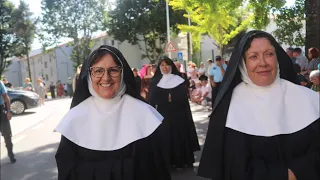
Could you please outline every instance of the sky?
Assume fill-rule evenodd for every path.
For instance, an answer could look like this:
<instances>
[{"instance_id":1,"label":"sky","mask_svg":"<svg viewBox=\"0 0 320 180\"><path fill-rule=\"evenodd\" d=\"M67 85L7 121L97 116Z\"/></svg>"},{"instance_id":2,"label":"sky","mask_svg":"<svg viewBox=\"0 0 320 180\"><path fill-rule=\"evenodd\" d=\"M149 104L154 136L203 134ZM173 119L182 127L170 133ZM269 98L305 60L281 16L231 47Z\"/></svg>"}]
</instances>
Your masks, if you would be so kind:
<instances>
[{"instance_id":1,"label":"sky","mask_svg":"<svg viewBox=\"0 0 320 180\"><path fill-rule=\"evenodd\" d=\"M41 0L24 0L28 5L29 3L29 7L31 11L32 12L33 12L36 17L41 16ZM32 47L33 50L38 49L42 48L41 47L41 44L38 39L35 39L33 44ZM293 5L295 0L287 0L286 6L287 4L287 6L291 6ZM12 2L17 6L19 5L20 0L9 0Z\"/></svg>"}]
</instances>

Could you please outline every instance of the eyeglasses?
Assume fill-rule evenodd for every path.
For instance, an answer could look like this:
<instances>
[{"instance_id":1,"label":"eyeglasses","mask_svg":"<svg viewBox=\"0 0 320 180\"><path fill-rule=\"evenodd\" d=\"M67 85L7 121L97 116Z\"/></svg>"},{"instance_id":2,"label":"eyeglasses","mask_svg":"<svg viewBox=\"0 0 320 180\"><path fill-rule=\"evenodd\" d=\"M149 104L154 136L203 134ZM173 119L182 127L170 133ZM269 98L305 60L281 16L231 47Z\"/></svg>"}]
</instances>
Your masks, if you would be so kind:
<instances>
[{"instance_id":1,"label":"eyeglasses","mask_svg":"<svg viewBox=\"0 0 320 180\"><path fill-rule=\"evenodd\" d=\"M91 73L94 77L99 78L103 77L106 71L107 71L107 72L109 76L114 78L119 76L121 73L122 67L120 66L114 66L116 67L111 67L106 69L101 67L91 67L89 68Z\"/></svg>"}]
</instances>

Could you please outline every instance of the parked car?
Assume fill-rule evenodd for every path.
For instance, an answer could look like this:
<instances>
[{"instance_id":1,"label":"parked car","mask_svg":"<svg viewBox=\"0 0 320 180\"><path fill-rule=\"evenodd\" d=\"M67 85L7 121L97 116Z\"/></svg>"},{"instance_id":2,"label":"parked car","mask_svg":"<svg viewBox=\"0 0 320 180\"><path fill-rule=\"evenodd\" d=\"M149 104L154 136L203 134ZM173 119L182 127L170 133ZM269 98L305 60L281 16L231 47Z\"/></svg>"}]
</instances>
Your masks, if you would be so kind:
<instances>
[{"instance_id":1,"label":"parked car","mask_svg":"<svg viewBox=\"0 0 320 180\"><path fill-rule=\"evenodd\" d=\"M27 109L29 109L34 108L39 106L39 95L33 92L22 90L16 90L9 88L8 89L6 86L8 95L11 101L11 109L12 113L16 115L21 114Z\"/></svg>"}]
</instances>

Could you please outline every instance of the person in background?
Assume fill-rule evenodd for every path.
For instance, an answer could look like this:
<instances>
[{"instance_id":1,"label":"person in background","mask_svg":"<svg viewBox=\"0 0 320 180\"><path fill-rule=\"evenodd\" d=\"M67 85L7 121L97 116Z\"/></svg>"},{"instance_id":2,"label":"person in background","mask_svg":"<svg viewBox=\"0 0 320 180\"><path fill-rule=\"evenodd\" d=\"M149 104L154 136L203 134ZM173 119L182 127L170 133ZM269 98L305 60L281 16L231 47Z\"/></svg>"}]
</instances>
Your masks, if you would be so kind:
<instances>
[{"instance_id":1,"label":"person in background","mask_svg":"<svg viewBox=\"0 0 320 180\"><path fill-rule=\"evenodd\" d=\"M73 86L73 82L71 77L69 77L66 85L67 87L67 97L68 95L71 99L73 95L73 88L72 90Z\"/></svg>"},{"instance_id":2,"label":"person in background","mask_svg":"<svg viewBox=\"0 0 320 180\"><path fill-rule=\"evenodd\" d=\"M25 83L23 85L23 89L27 91L34 91L34 89L32 83L30 82L30 78L25 78Z\"/></svg>"},{"instance_id":3,"label":"person in background","mask_svg":"<svg viewBox=\"0 0 320 180\"><path fill-rule=\"evenodd\" d=\"M40 105L44 105L45 95L46 91L44 86L42 82L42 79L40 78L37 79L37 84L35 88L35 92L40 96L40 100L38 101L40 101Z\"/></svg>"},{"instance_id":4,"label":"person in background","mask_svg":"<svg viewBox=\"0 0 320 180\"><path fill-rule=\"evenodd\" d=\"M13 85L12 84L8 82L8 80L4 78L3 81L4 85L9 88L13 88Z\"/></svg>"},{"instance_id":5,"label":"person in background","mask_svg":"<svg viewBox=\"0 0 320 180\"><path fill-rule=\"evenodd\" d=\"M58 97L62 97L64 93L64 87L60 80L58 80L57 83L57 93Z\"/></svg>"},{"instance_id":6,"label":"person in background","mask_svg":"<svg viewBox=\"0 0 320 180\"><path fill-rule=\"evenodd\" d=\"M55 86L53 82L51 82L49 89L51 94L51 98L54 99L56 98L55 91L56 86Z\"/></svg>"},{"instance_id":7,"label":"person in background","mask_svg":"<svg viewBox=\"0 0 320 180\"><path fill-rule=\"evenodd\" d=\"M10 100L9 95L8 97L7 91L2 81L0 81L0 117L1 115L0 122L0 131L4 139L5 144L7 149L9 158L12 164L16 162L15 156L13 152L13 147L12 138L11 140L12 135L10 123L12 116L10 106L11 108Z\"/></svg>"},{"instance_id":8,"label":"person in background","mask_svg":"<svg viewBox=\"0 0 320 180\"><path fill-rule=\"evenodd\" d=\"M152 66L149 64L147 64L143 66L139 73L139 74L141 78L141 96L147 101L149 101L149 89L152 77L153 77Z\"/></svg>"},{"instance_id":9,"label":"person in background","mask_svg":"<svg viewBox=\"0 0 320 180\"><path fill-rule=\"evenodd\" d=\"M296 59L293 55L293 53L294 49L291 47L290 47L286 49L286 52L288 56L289 56L293 63L294 65L296 63Z\"/></svg>"},{"instance_id":10,"label":"person in background","mask_svg":"<svg viewBox=\"0 0 320 180\"><path fill-rule=\"evenodd\" d=\"M81 72L82 64L80 64L77 68L77 70L74 76L73 81L73 92L75 92L77 80L78 80Z\"/></svg>"},{"instance_id":11,"label":"person in background","mask_svg":"<svg viewBox=\"0 0 320 180\"><path fill-rule=\"evenodd\" d=\"M63 83L64 93L65 96L67 96L67 84Z\"/></svg>"},{"instance_id":12,"label":"person in background","mask_svg":"<svg viewBox=\"0 0 320 180\"><path fill-rule=\"evenodd\" d=\"M190 84L189 88L191 93L192 93L192 90L193 92L196 88L196 84L194 80L189 80Z\"/></svg>"},{"instance_id":13,"label":"person in background","mask_svg":"<svg viewBox=\"0 0 320 180\"><path fill-rule=\"evenodd\" d=\"M223 79L225 72L227 68L227 65L221 62L222 59L221 56L216 56L215 59L215 63L212 69L211 68L210 76L209 76L212 89L212 93L211 97L212 101L212 106L214 103L214 101L218 91L221 83Z\"/></svg>"},{"instance_id":14,"label":"person in background","mask_svg":"<svg viewBox=\"0 0 320 180\"><path fill-rule=\"evenodd\" d=\"M198 70L199 77L203 75L205 75L206 71L205 66L204 68L204 64L202 61L200 64L200 68Z\"/></svg>"},{"instance_id":15,"label":"person in background","mask_svg":"<svg viewBox=\"0 0 320 180\"><path fill-rule=\"evenodd\" d=\"M308 56L310 60L307 67L308 73L309 73L314 70L318 69L318 65L320 64L320 53L318 49L313 47L314 48L310 48L308 51Z\"/></svg>"},{"instance_id":16,"label":"person in background","mask_svg":"<svg viewBox=\"0 0 320 180\"><path fill-rule=\"evenodd\" d=\"M186 73L181 71L182 67L182 66L180 62L178 61L174 62L174 63L176 67L180 73L182 78L186 79L185 80L185 86L187 90L188 94L189 99L190 98L190 94L191 94L189 87L190 87L190 80L189 82L188 77Z\"/></svg>"},{"instance_id":17,"label":"person in background","mask_svg":"<svg viewBox=\"0 0 320 180\"><path fill-rule=\"evenodd\" d=\"M168 168L176 169L178 170L186 167L193 168L194 158L194 152L200 150L198 139L193 119L191 112L187 94L189 94L185 88L185 79L183 78L170 58L164 56L159 60L158 67L150 86L150 104L158 110L163 115L164 119L160 130L162 143L160 144L164 149L164 156L166 160Z\"/></svg>"},{"instance_id":18,"label":"person in background","mask_svg":"<svg viewBox=\"0 0 320 180\"><path fill-rule=\"evenodd\" d=\"M299 81L302 86L307 86L308 82L308 81L305 76L300 73L302 72L300 67L299 64L294 64L294 68L296 73L297 73Z\"/></svg>"},{"instance_id":19,"label":"person in background","mask_svg":"<svg viewBox=\"0 0 320 180\"><path fill-rule=\"evenodd\" d=\"M320 72L319 70L315 70L311 72L310 75L310 80L312 83L311 89L315 91L320 93Z\"/></svg>"},{"instance_id":20,"label":"person in background","mask_svg":"<svg viewBox=\"0 0 320 180\"><path fill-rule=\"evenodd\" d=\"M308 61L307 57L305 57L302 53L302 52L301 48L295 48L293 51L293 57L297 58L296 59L296 60L295 64L299 64L299 65L303 71L304 70L306 69L308 65Z\"/></svg>"},{"instance_id":21,"label":"person in background","mask_svg":"<svg viewBox=\"0 0 320 180\"><path fill-rule=\"evenodd\" d=\"M214 65L212 59L208 59L207 61L208 65L207 70L207 75L210 76L211 72L212 69ZM209 78L209 80L210 80L210 79Z\"/></svg>"},{"instance_id":22,"label":"person in background","mask_svg":"<svg viewBox=\"0 0 320 180\"><path fill-rule=\"evenodd\" d=\"M202 95L201 88L201 82L199 81L195 84L195 88L191 93L191 102L198 103L196 104L201 104L201 99Z\"/></svg>"},{"instance_id":23,"label":"person in background","mask_svg":"<svg viewBox=\"0 0 320 180\"><path fill-rule=\"evenodd\" d=\"M140 94L141 90L141 79L138 73L140 71L136 68L132 68L132 70L136 84L136 88L137 92L139 92Z\"/></svg>"},{"instance_id":24,"label":"person in background","mask_svg":"<svg viewBox=\"0 0 320 180\"><path fill-rule=\"evenodd\" d=\"M208 77L204 75L203 75L199 77L199 79L201 82L201 93L202 95L200 99L201 105L206 106L210 104L211 100L211 94L212 96L210 85L208 83Z\"/></svg>"},{"instance_id":25,"label":"person in background","mask_svg":"<svg viewBox=\"0 0 320 180\"><path fill-rule=\"evenodd\" d=\"M151 66L152 70L150 71L152 71L152 75L154 75L157 69L157 65L156 64L152 64Z\"/></svg>"}]
</instances>

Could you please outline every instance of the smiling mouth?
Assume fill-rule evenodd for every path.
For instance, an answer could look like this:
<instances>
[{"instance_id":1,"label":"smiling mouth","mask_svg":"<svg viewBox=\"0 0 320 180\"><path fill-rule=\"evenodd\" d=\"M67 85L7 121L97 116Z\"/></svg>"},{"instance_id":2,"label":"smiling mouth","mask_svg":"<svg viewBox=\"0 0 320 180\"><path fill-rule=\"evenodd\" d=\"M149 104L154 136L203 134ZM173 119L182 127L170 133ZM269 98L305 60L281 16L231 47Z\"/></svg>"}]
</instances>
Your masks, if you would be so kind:
<instances>
[{"instance_id":1,"label":"smiling mouth","mask_svg":"<svg viewBox=\"0 0 320 180\"><path fill-rule=\"evenodd\" d=\"M263 71L257 72L258 74L263 75L267 75L272 71L270 70L266 71Z\"/></svg>"},{"instance_id":2,"label":"smiling mouth","mask_svg":"<svg viewBox=\"0 0 320 180\"><path fill-rule=\"evenodd\" d=\"M111 86L115 83L103 83L99 84L99 85L104 88L108 88L113 87Z\"/></svg>"}]
</instances>

